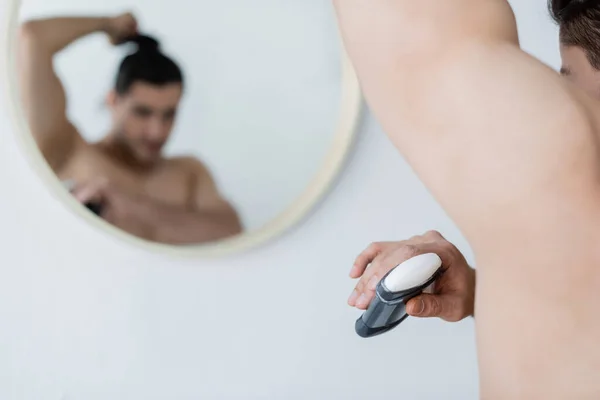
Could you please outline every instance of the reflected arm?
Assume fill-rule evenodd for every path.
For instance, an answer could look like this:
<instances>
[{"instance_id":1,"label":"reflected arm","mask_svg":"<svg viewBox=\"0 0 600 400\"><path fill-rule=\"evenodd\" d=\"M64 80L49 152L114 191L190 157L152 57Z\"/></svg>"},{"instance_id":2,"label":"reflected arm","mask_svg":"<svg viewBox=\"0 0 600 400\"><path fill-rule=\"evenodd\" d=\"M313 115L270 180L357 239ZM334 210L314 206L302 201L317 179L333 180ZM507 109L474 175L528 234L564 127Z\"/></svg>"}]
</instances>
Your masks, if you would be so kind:
<instances>
[{"instance_id":1,"label":"reflected arm","mask_svg":"<svg viewBox=\"0 0 600 400\"><path fill-rule=\"evenodd\" d=\"M186 208L176 207L160 203L147 198L136 200L132 208L132 212L149 227L149 239L160 243L177 244L199 244L224 239L242 233L243 228L235 209L220 195L214 181L205 167L192 158L185 161L192 174L191 192L193 199L190 206Z\"/></svg>"},{"instance_id":2,"label":"reflected arm","mask_svg":"<svg viewBox=\"0 0 600 400\"><path fill-rule=\"evenodd\" d=\"M47 161L57 174L76 149L85 143L76 129L67 117L67 101L65 91L54 69L53 62L55 54L62 50L77 39L92 33L104 31L107 19L103 18L54 18L41 20L31 20L21 25L19 39L18 68L22 102L28 124L36 141Z\"/></svg>"}]
</instances>

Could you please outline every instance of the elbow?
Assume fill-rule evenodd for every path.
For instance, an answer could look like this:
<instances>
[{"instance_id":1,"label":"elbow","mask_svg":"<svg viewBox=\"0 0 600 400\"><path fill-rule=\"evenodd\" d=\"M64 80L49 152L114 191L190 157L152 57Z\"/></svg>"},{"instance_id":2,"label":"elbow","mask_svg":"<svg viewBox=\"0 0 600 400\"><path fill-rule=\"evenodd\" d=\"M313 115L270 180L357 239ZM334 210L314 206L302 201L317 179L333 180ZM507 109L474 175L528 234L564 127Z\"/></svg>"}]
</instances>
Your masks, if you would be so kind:
<instances>
[{"instance_id":1,"label":"elbow","mask_svg":"<svg viewBox=\"0 0 600 400\"><path fill-rule=\"evenodd\" d=\"M238 235L243 233L244 231L243 224L242 226L241 221L237 217L237 215L234 223L232 227L232 235Z\"/></svg>"},{"instance_id":2,"label":"elbow","mask_svg":"<svg viewBox=\"0 0 600 400\"><path fill-rule=\"evenodd\" d=\"M236 236L243 233L244 229L240 219L236 212L232 210L228 220L224 234L227 236Z\"/></svg>"},{"instance_id":3,"label":"elbow","mask_svg":"<svg viewBox=\"0 0 600 400\"><path fill-rule=\"evenodd\" d=\"M235 211L231 210L227 215L222 215L221 219L220 228L215 228L214 235L216 236L216 240L221 240L230 238L242 234L244 231L242 224L239 217Z\"/></svg>"},{"instance_id":4,"label":"elbow","mask_svg":"<svg viewBox=\"0 0 600 400\"><path fill-rule=\"evenodd\" d=\"M219 216L221 229L220 235L224 238L238 235L244 233L244 228L239 215L235 208L229 203L225 203L225 206L220 213L215 214Z\"/></svg>"},{"instance_id":5,"label":"elbow","mask_svg":"<svg viewBox=\"0 0 600 400\"><path fill-rule=\"evenodd\" d=\"M42 40L43 36L40 31L37 21L26 21L19 26L18 34L17 39L19 44L20 50L26 54L39 53L43 45Z\"/></svg>"},{"instance_id":6,"label":"elbow","mask_svg":"<svg viewBox=\"0 0 600 400\"><path fill-rule=\"evenodd\" d=\"M25 41L28 42L38 39L40 35L38 33L38 26L37 22L33 20L28 20L30 21L23 22L19 27L18 33L18 37L21 42Z\"/></svg>"},{"instance_id":7,"label":"elbow","mask_svg":"<svg viewBox=\"0 0 600 400\"><path fill-rule=\"evenodd\" d=\"M21 49L26 54L36 54L36 56L42 53L50 55L54 54L58 49L52 48L54 47L49 40L47 30L39 21L33 20L25 21L19 26L17 38Z\"/></svg>"}]
</instances>

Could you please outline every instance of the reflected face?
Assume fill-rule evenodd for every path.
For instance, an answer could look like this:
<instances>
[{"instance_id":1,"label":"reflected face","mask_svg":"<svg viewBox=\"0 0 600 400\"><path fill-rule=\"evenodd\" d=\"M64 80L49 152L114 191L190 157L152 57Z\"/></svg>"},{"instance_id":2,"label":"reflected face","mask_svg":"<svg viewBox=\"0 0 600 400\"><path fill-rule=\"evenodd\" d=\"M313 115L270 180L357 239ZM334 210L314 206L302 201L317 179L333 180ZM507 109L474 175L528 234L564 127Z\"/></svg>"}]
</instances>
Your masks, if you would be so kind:
<instances>
[{"instance_id":1,"label":"reflected face","mask_svg":"<svg viewBox=\"0 0 600 400\"><path fill-rule=\"evenodd\" d=\"M154 161L160 158L163 148L172 132L178 107L182 96L182 84L174 83L158 86L142 82L135 82L127 93L120 95L113 92L109 97L109 104L112 110L113 122L113 130L117 135L119 140L126 145L133 155L141 162L145 163Z\"/></svg>"},{"instance_id":2,"label":"reflected face","mask_svg":"<svg viewBox=\"0 0 600 400\"><path fill-rule=\"evenodd\" d=\"M561 44L560 49L561 57L562 61L561 74L562 75L591 96L600 100L600 72L590 64L585 52L582 48L574 46L566 46Z\"/></svg>"}]
</instances>

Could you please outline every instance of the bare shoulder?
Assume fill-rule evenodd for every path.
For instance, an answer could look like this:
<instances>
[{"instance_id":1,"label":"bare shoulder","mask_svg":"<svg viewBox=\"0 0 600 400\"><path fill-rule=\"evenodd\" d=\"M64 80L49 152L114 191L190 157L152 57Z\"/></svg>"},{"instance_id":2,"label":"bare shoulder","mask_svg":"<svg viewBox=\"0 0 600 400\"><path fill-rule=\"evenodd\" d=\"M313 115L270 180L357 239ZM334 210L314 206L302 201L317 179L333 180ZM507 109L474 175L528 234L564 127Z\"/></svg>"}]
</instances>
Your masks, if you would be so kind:
<instances>
[{"instance_id":1,"label":"bare shoulder","mask_svg":"<svg viewBox=\"0 0 600 400\"><path fill-rule=\"evenodd\" d=\"M232 207L222 194L209 169L206 164L196 157L192 156L181 156L170 159L169 161L173 167L189 175L191 179L191 191L190 195L193 199L194 204L200 208L207 208L225 210L229 212L235 213Z\"/></svg>"},{"instance_id":2,"label":"bare shoulder","mask_svg":"<svg viewBox=\"0 0 600 400\"><path fill-rule=\"evenodd\" d=\"M189 174L196 179L212 180L212 175L209 169L205 163L198 158L194 156L190 155L184 155L170 158L166 160L167 164L170 168L174 169L183 173Z\"/></svg>"},{"instance_id":3,"label":"bare shoulder","mask_svg":"<svg viewBox=\"0 0 600 400\"><path fill-rule=\"evenodd\" d=\"M190 195L199 197L198 201L205 202L207 199L216 198L220 199L220 192L210 170L205 163L195 156L184 155L171 158L167 161L171 170L184 175L189 179L189 186L192 194Z\"/></svg>"},{"instance_id":4,"label":"bare shoulder","mask_svg":"<svg viewBox=\"0 0 600 400\"><path fill-rule=\"evenodd\" d=\"M60 167L55 169L55 173L60 177L67 176L71 178L76 177L80 179L84 179L103 170L106 163L106 156L95 144L91 144L85 141L81 140L75 147Z\"/></svg>"}]
</instances>

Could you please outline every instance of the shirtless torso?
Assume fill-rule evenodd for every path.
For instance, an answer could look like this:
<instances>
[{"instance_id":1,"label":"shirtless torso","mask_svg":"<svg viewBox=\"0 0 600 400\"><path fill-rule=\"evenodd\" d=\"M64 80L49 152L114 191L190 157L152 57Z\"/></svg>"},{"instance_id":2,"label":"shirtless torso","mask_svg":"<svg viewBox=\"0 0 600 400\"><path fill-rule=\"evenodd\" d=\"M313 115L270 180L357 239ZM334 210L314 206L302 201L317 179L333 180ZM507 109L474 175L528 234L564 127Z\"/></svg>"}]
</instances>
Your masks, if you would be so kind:
<instances>
[{"instance_id":1,"label":"shirtless torso","mask_svg":"<svg viewBox=\"0 0 600 400\"><path fill-rule=\"evenodd\" d=\"M108 95L113 126L104 139L97 143L88 143L67 117L67 101L65 91L53 67L54 56L77 39L95 33L105 33L114 45L132 37L148 42L149 38L141 39L137 32L137 22L131 14L125 14L114 17L63 17L29 21L22 25L19 46L19 67L22 102L31 132L42 154L59 179L68 182L75 197L84 204L101 204L100 216L110 223L141 238L170 244L197 244L227 238L241 233L242 227L236 211L222 195L208 170L201 161L193 157L165 158L160 153L171 132L184 84L178 77L178 67L155 48L137 51L152 51L150 62L143 56L134 55L126 59L129 63L125 69L121 63L117 82L129 81L125 88L117 86ZM170 80L155 82L144 80L146 68L154 68L149 77L160 73ZM132 71L138 71L140 78L132 78Z\"/></svg>"},{"instance_id":2,"label":"shirtless torso","mask_svg":"<svg viewBox=\"0 0 600 400\"><path fill-rule=\"evenodd\" d=\"M99 176L105 177L113 184L134 194L148 196L157 201L176 207L191 207L196 203L195 192L195 185L203 185L203 181L196 183L196 179L203 179L197 173L198 168L201 167L200 162L191 157L164 158L151 169L147 170L133 168L114 151L101 143L87 144L73 154L57 172L57 176L63 181L82 182L89 182ZM210 197L216 194L207 191L206 196Z\"/></svg>"},{"instance_id":3,"label":"shirtless torso","mask_svg":"<svg viewBox=\"0 0 600 400\"><path fill-rule=\"evenodd\" d=\"M600 320L596 317L600 293L600 103L519 48L515 19L505 0L391 1L334 0L347 49L360 77L367 101L389 137L469 240L477 261L476 322L482 399L600 399Z\"/></svg>"}]
</instances>

